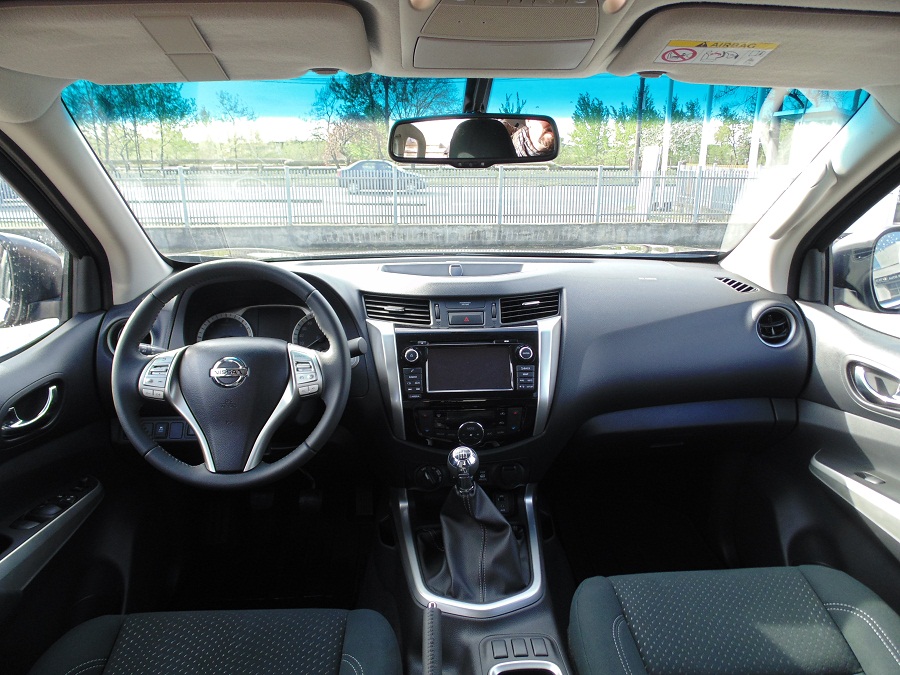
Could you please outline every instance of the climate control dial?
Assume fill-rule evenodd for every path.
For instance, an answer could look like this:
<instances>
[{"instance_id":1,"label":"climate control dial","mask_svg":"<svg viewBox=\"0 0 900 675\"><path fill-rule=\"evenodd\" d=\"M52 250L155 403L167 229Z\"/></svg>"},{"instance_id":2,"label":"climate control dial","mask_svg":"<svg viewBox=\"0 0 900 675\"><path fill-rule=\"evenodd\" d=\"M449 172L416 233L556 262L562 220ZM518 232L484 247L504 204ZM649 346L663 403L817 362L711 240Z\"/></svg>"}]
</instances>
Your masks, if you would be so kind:
<instances>
[{"instance_id":1,"label":"climate control dial","mask_svg":"<svg viewBox=\"0 0 900 675\"><path fill-rule=\"evenodd\" d=\"M478 445L485 439L485 431L483 427L480 423L473 421L467 421L460 425L458 429L457 435L459 442L465 445Z\"/></svg>"}]
</instances>

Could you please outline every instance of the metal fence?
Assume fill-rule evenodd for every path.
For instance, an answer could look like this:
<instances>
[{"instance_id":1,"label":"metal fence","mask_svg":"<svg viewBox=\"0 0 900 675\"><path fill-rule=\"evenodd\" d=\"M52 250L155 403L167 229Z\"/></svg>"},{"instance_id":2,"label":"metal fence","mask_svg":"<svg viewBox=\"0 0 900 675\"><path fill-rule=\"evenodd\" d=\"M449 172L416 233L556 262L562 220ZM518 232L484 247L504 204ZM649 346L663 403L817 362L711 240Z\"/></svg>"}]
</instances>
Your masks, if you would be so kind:
<instances>
[{"instance_id":1,"label":"metal fence","mask_svg":"<svg viewBox=\"0 0 900 675\"><path fill-rule=\"evenodd\" d=\"M114 180L144 227L181 228L212 226L230 227L328 225L457 225L499 225L671 223L725 223L753 174L747 169L680 167L665 174L637 174L625 168L595 167L528 167L498 166L487 169L461 171L443 167L402 168L376 161L383 170L359 171L321 167L271 167L192 170L179 168L116 175ZM32 228L40 224L26 204L0 181L0 229Z\"/></svg>"}]
</instances>

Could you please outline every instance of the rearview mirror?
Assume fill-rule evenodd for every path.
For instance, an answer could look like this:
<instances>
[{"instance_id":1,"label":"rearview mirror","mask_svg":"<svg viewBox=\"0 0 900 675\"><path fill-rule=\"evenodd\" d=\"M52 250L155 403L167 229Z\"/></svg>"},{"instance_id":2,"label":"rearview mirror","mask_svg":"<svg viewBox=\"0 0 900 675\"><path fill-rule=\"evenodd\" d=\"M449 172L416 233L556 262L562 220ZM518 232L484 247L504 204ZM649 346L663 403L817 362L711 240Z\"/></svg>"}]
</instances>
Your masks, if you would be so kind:
<instances>
[{"instance_id":1,"label":"rearview mirror","mask_svg":"<svg viewBox=\"0 0 900 675\"><path fill-rule=\"evenodd\" d=\"M885 311L900 312L900 229L892 229L879 237L875 243L872 259L872 282L874 290L875 299L879 307Z\"/></svg>"},{"instance_id":2,"label":"rearview mirror","mask_svg":"<svg viewBox=\"0 0 900 675\"><path fill-rule=\"evenodd\" d=\"M521 163L550 161L559 153L559 135L554 119L544 116L469 114L465 115L418 118L397 121L391 130L389 153L392 160L403 163L442 164L463 168L486 167L502 163Z\"/></svg>"}]
</instances>

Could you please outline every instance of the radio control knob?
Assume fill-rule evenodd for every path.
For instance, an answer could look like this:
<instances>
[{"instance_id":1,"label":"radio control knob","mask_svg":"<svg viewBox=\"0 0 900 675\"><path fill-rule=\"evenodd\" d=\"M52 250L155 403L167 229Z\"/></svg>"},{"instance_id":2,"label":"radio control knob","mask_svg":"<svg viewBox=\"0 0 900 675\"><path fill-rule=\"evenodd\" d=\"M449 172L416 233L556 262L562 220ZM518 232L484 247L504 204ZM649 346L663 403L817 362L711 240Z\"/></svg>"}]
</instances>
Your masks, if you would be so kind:
<instances>
[{"instance_id":1,"label":"radio control knob","mask_svg":"<svg viewBox=\"0 0 900 675\"><path fill-rule=\"evenodd\" d=\"M517 355L521 360L526 361L530 361L534 356L534 351L530 346L526 345L521 345L517 351Z\"/></svg>"},{"instance_id":2,"label":"radio control knob","mask_svg":"<svg viewBox=\"0 0 900 675\"><path fill-rule=\"evenodd\" d=\"M404 353L404 359L410 363L414 363L419 360L420 356L419 351L413 348L408 348Z\"/></svg>"},{"instance_id":3,"label":"radio control knob","mask_svg":"<svg viewBox=\"0 0 900 675\"><path fill-rule=\"evenodd\" d=\"M485 431L483 427L480 423L473 421L468 421L459 426L457 435L460 443L467 445L479 445L484 439L485 435Z\"/></svg>"}]
</instances>

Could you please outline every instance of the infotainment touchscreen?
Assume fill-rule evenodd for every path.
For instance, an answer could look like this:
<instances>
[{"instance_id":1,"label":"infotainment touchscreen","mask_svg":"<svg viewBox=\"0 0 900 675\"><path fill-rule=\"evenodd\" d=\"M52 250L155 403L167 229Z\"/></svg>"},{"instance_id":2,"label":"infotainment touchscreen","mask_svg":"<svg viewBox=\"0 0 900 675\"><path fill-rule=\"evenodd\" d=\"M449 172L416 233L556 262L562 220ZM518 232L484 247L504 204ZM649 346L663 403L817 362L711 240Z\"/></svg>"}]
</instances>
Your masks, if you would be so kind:
<instances>
[{"instance_id":1,"label":"infotainment touchscreen","mask_svg":"<svg viewBox=\"0 0 900 675\"><path fill-rule=\"evenodd\" d=\"M432 393L447 392L507 391L513 390L513 381L510 348L505 345L461 345L429 346L426 368L426 383L427 391Z\"/></svg>"}]
</instances>

